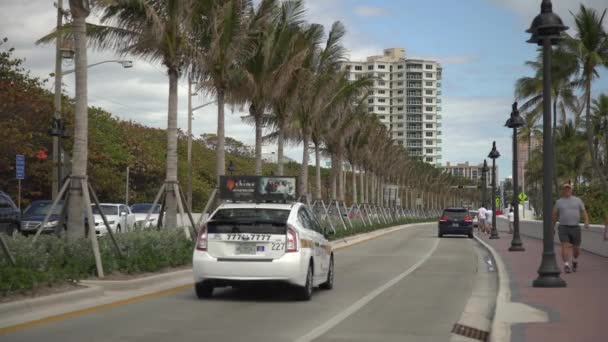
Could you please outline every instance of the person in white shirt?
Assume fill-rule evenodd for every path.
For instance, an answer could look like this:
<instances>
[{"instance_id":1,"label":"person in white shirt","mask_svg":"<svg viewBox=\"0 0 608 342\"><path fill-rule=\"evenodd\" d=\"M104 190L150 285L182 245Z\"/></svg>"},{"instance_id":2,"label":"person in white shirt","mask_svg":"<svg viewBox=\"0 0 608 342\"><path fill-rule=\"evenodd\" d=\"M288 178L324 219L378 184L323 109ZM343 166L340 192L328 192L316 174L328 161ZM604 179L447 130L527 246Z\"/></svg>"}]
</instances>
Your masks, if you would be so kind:
<instances>
[{"instance_id":1,"label":"person in white shirt","mask_svg":"<svg viewBox=\"0 0 608 342\"><path fill-rule=\"evenodd\" d=\"M489 234L490 232L491 234L492 221L492 217L493 213L491 209L487 209L485 212L486 216L486 225L485 232Z\"/></svg>"},{"instance_id":2,"label":"person in white shirt","mask_svg":"<svg viewBox=\"0 0 608 342\"><path fill-rule=\"evenodd\" d=\"M479 231L483 232L485 231L486 217L486 212L485 205L481 204L483 205L478 209L478 227Z\"/></svg>"},{"instance_id":3,"label":"person in white shirt","mask_svg":"<svg viewBox=\"0 0 608 342\"><path fill-rule=\"evenodd\" d=\"M514 217L514 212L513 208L510 208L510 210L508 214L509 226L509 233L512 234L513 234Z\"/></svg>"}]
</instances>

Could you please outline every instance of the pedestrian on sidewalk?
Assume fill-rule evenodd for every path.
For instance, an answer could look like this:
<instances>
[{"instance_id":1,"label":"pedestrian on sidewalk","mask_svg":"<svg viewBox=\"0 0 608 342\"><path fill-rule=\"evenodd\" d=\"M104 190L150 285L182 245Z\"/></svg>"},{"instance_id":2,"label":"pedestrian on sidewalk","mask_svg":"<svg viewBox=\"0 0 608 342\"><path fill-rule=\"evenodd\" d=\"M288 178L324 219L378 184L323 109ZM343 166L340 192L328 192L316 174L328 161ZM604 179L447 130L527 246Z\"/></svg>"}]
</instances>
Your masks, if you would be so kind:
<instances>
[{"instance_id":1,"label":"pedestrian on sidewalk","mask_svg":"<svg viewBox=\"0 0 608 342\"><path fill-rule=\"evenodd\" d=\"M562 197L556 201L553 211L552 220L554 231L556 223L559 222L558 230L558 234L561 245L562 258L564 263L564 272L569 273L572 271L576 272L578 267L578 258L580 254L580 247L582 236L580 224L580 216L582 215L584 220L585 228L589 230L589 220L587 211L583 202L580 198L572 195L572 186L569 182L562 186ZM573 255L571 268L570 264L570 259L571 249Z\"/></svg>"},{"instance_id":2,"label":"pedestrian on sidewalk","mask_svg":"<svg viewBox=\"0 0 608 342\"><path fill-rule=\"evenodd\" d=\"M509 234L513 234L514 216L514 209L511 207L507 216L508 216L509 226Z\"/></svg>"},{"instance_id":3,"label":"pedestrian on sidewalk","mask_svg":"<svg viewBox=\"0 0 608 342\"><path fill-rule=\"evenodd\" d=\"M482 205L478 210L478 228L479 232L485 232L485 228L486 220L485 221L486 215L486 211L485 206L483 203Z\"/></svg>"}]
</instances>

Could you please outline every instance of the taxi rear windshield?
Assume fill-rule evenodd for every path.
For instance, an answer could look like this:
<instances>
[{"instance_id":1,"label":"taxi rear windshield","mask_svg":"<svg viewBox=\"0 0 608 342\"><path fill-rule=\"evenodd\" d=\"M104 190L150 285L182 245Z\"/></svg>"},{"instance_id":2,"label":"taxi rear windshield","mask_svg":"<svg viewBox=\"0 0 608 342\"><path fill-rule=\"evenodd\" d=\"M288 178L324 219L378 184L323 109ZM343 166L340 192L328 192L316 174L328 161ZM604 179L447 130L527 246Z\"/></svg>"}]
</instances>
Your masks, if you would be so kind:
<instances>
[{"instance_id":1,"label":"taxi rear windshield","mask_svg":"<svg viewBox=\"0 0 608 342\"><path fill-rule=\"evenodd\" d=\"M220 209L211 219L207 225L208 233L212 234L217 233L242 233L265 234L286 234L287 222L290 210L271 209L241 208L237 209Z\"/></svg>"}]
</instances>

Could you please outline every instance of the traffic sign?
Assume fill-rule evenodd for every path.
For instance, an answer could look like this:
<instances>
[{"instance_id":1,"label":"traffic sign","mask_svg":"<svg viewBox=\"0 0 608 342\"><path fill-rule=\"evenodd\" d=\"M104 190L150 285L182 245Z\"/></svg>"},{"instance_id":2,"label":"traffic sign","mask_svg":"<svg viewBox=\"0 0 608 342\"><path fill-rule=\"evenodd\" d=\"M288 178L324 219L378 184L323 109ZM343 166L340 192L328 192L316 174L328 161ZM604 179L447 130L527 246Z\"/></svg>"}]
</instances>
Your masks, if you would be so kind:
<instances>
[{"instance_id":1,"label":"traffic sign","mask_svg":"<svg viewBox=\"0 0 608 342\"><path fill-rule=\"evenodd\" d=\"M16 155L16 179L17 179L21 180L25 178L25 160L24 155Z\"/></svg>"},{"instance_id":2,"label":"traffic sign","mask_svg":"<svg viewBox=\"0 0 608 342\"><path fill-rule=\"evenodd\" d=\"M522 202L528 199L528 195L522 192L523 193L520 193L518 197L521 202Z\"/></svg>"},{"instance_id":3,"label":"traffic sign","mask_svg":"<svg viewBox=\"0 0 608 342\"><path fill-rule=\"evenodd\" d=\"M501 198L499 197L500 196L496 197L495 201L496 203L496 207L500 207L501 202Z\"/></svg>"}]
</instances>

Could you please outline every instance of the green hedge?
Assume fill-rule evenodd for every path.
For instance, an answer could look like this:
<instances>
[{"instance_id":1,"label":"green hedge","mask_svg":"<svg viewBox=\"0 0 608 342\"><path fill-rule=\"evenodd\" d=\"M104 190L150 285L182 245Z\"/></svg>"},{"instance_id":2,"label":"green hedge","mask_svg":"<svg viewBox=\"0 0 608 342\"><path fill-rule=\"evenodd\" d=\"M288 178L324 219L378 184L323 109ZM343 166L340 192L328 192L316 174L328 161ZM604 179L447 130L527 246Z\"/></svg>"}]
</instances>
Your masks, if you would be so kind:
<instances>
[{"instance_id":1,"label":"green hedge","mask_svg":"<svg viewBox=\"0 0 608 342\"><path fill-rule=\"evenodd\" d=\"M361 223L357 223L353 222L353 229L346 223L348 229L345 230L341 227L336 228L336 233L328 238L331 240L335 240L350 236L374 231L391 227L408 224L430 222L435 222L436 218L407 218L399 220L386 224L384 223L380 224L368 225L366 226Z\"/></svg>"},{"instance_id":2,"label":"green hedge","mask_svg":"<svg viewBox=\"0 0 608 342\"><path fill-rule=\"evenodd\" d=\"M86 239L71 242L52 236L42 235L33 246L32 239L20 236L6 238L9 248L16 260L16 265L12 266L4 254L0 252L0 296L6 296L17 293L24 293L40 287L58 285L73 282L95 276L96 272L95 262L91 247L90 240ZM166 268L190 265L192 258L193 242L185 238L183 230L149 230L116 234L117 241L124 253L124 258L118 257L109 237L99 238L99 244L104 270L107 275L114 273L133 274L159 271Z\"/></svg>"}]
</instances>

